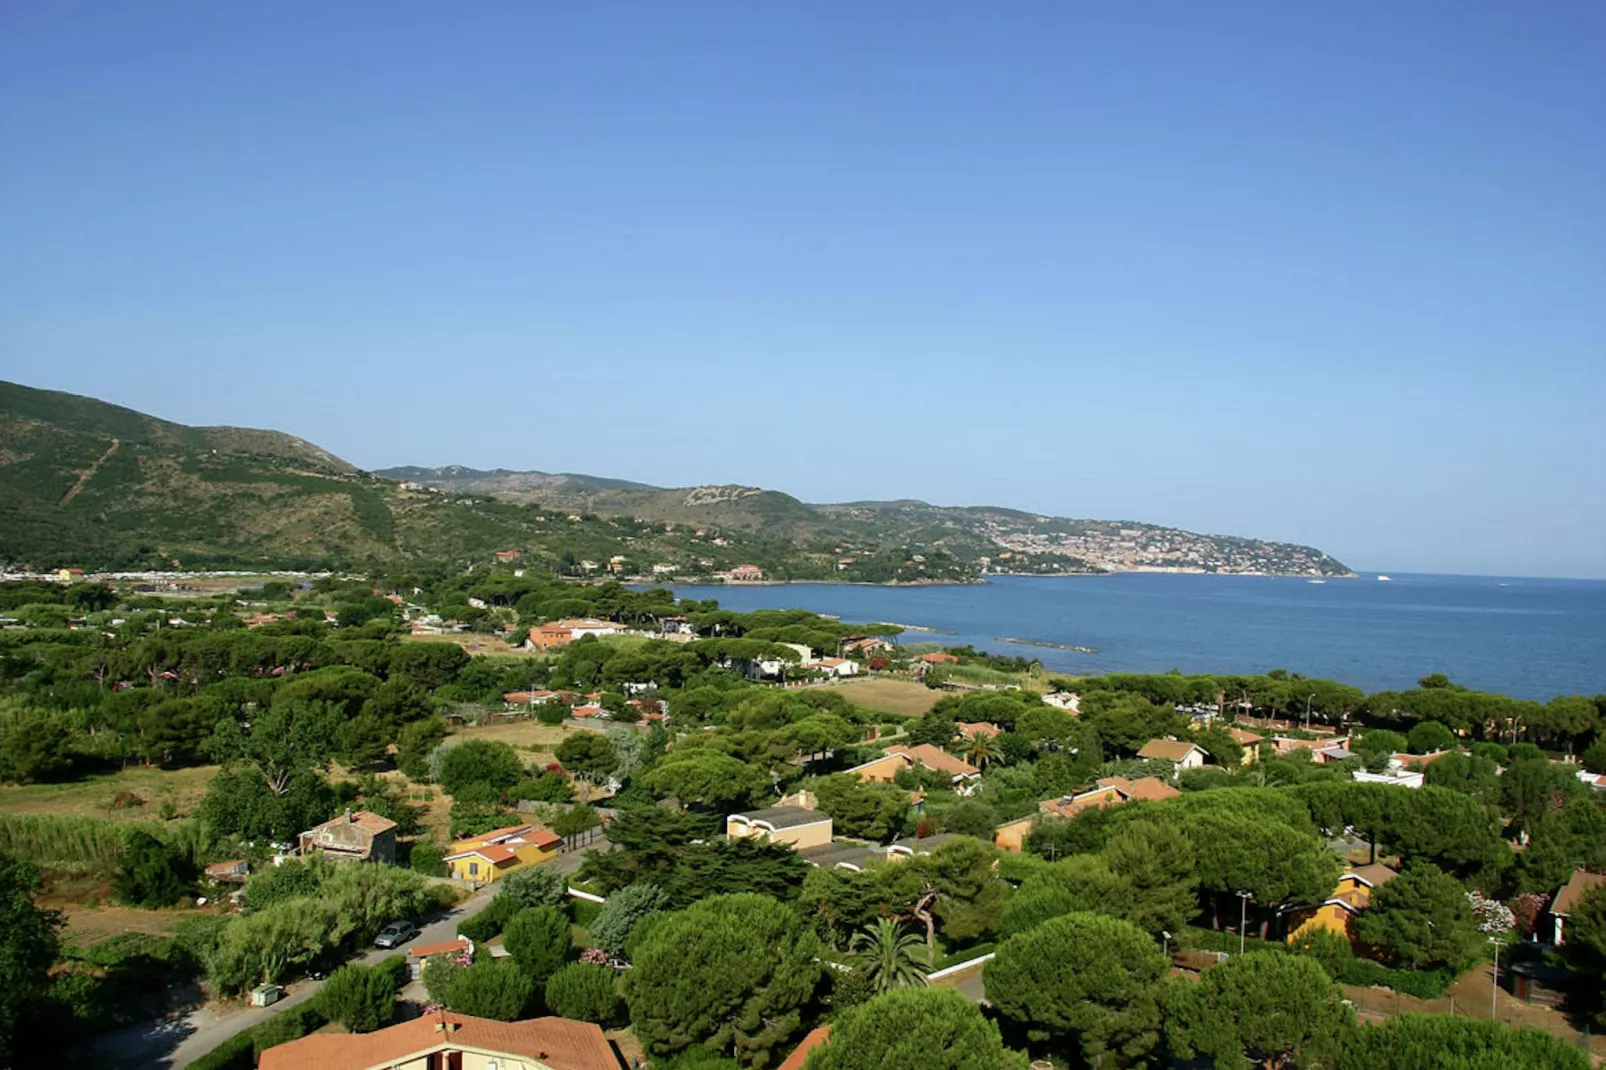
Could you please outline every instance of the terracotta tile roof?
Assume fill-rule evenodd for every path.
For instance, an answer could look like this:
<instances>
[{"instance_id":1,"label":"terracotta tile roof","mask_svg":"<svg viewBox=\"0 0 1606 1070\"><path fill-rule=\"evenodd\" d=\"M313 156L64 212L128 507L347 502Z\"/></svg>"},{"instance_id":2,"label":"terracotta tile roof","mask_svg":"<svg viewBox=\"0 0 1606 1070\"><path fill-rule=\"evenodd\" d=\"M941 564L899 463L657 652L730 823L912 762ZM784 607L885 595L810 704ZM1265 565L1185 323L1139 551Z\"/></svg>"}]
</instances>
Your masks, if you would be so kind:
<instances>
[{"instance_id":1,"label":"terracotta tile roof","mask_svg":"<svg viewBox=\"0 0 1606 1070\"><path fill-rule=\"evenodd\" d=\"M956 725L962 737L970 739L980 735L993 738L999 735L1001 730L997 725L985 722L961 722Z\"/></svg>"},{"instance_id":2,"label":"terracotta tile roof","mask_svg":"<svg viewBox=\"0 0 1606 1070\"><path fill-rule=\"evenodd\" d=\"M351 823L361 828L371 836L376 836L397 827L396 822L368 811L357 811L349 816L342 814L307 831L311 832L317 829Z\"/></svg>"},{"instance_id":3,"label":"terracotta tile roof","mask_svg":"<svg viewBox=\"0 0 1606 1070\"><path fill-rule=\"evenodd\" d=\"M806 1063L808 1054L816 1048L826 1043L830 1032L830 1026L826 1025L815 1029L805 1036L803 1040L792 1052L780 1066L777 1070L802 1070Z\"/></svg>"},{"instance_id":4,"label":"terracotta tile roof","mask_svg":"<svg viewBox=\"0 0 1606 1070\"><path fill-rule=\"evenodd\" d=\"M951 755L930 744L920 744L912 747L899 746L889 747L886 754L900 754L934 771L946 773L952 776L974 776L980 771L969 763Z\"/></svg>"},{"instance_id":5,"label":"terracotta tile roof","mask_svg":"<svg viewBox=\"0 0 1606 1070\"><path fill-rule=\"evenodd\" d=\"M1398 876L1397 872L1382 863L1373 863L1367 865L1350 869L1347 873L1358 878L1374 888L1386 883Z\"/></svg>"},{"instance_id":6,"label":"terracotta tile roof","mask_svg":"<svg viewBox=\"0 0 1606 1070\"><path fill-rule=\"evenodd\" d=\"M1144 777L1136 780L1126 781L1119 778L1107 778L1111 780L1121 780L1121 784L1116 787L1129 798L1141 801L1157 801L1177 797L1182 793L1176 788L1156 777Z\"/></svg>"},{"instance_id":7,"label":"terracotta tile roof","mask_svg":"<svg viewBox=\"0 0 1606 1070\"><path fill-rule=\"evenodd\" d=\"M409 948L407 952L409 956L421 959L438 954L452 954L467 951L470 947L470 941L463 936L450 941L428 945L420 945Z\"/></svg>"},{"instance_id":8,"label":"terracotta tile roof","mask_svg":"<svg viewBox=\"0 0 1606 1070\"><path fill-rule=\"evenodd\" d=\"M508 839L531 830L531 825L527 824L503 827L476 836L463 838L456 843L465 845L472 844L486 844Z\"/></svg>"},{"instance_id":9,"label":"terracotta tile roof","mask_svg":"<svg viewBox=\"0 0 1606 1070\"><path fill-rule=\"evenodd\" d=\"M1228 731L1234 741L1245 746L1253 746L1263 741L1264 737L1242 728L1232 727Z\"/></svg>"},{"instance_id":10,"label":"terracotta tile roof","mask_svg":"<svg viewBox=\"0 0 1606 1070\"><path fill-rule=\"evenodd\" d=\"M921 655L921 661L929 664L950 663L956 663L960 660L957 656L943 652L934 652Z\"/></svg>"},{"instance_id":11,"label":"terracotta tile roof","mask_svg":"<svg viewBox=\"0 0 1606 1070\"><path fill-rule=\"evenodd\" d=\"M619 1062L601 1029L593 1024L551 1017L506 1023L443 1011L363 1035L314 1034L263 1051L258 1065L261 1070L369 1070L421 1059L431 1051L472 1051L536 1061L554 1070L621 1070ZM456 1027L450 1033L442 1030L442 1021Z\"/></svg>"},{"instance_id":12,"label":"terracotta tile roof","mask_svg":"<svg viewBox=\"0 0 1606 1070\"><path fill-rule=\"evenodd\" d=\"M1146 759L1158 759L1178 762L1185 759L1196 750L1202 750L1195 744L1185 741L1158 739L1154 739L1147 742L1138 753L1138 757Z\"/></svg>"},{"instance_id":13,"label":"terracotta tile roof","mask_svg":"<svg viewBox=\"0 0 1606 1070\"><path fill-rule=\"evenodd\" d=\"M1581 869L1575 871L1569 880L1558 892L1550 908L1552 914L1567 915L1587 893L1594 889L1606 887L1606 874L1588 872Z\"/></svg>"}]
</instances>

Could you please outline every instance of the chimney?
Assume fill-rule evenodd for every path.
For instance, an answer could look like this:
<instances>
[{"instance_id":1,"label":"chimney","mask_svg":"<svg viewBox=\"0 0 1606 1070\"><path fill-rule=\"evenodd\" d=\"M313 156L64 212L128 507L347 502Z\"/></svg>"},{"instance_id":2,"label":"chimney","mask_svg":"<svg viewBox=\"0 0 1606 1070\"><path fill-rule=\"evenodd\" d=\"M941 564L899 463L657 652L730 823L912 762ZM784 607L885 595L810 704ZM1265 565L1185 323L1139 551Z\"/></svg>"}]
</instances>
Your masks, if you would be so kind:
<instances>
[{"instance_id":1,"label":"chimney","mask_svg":"<svg viewBox=\"0 0 1606 1070\"><path fill-rule=\"evenodd\" d=\"M347 823L354 823L354 818L353 811L349 806L345 810L345 819Z\"/></svg>"}]
</instances>

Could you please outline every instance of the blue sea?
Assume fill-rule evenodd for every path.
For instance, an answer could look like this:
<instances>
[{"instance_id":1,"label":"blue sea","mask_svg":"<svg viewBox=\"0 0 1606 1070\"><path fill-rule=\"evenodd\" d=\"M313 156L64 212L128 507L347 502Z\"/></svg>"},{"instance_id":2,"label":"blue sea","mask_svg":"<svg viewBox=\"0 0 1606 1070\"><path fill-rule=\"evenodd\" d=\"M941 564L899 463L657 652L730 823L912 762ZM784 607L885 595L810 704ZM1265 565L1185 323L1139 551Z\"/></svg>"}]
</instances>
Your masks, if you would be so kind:
<instances>
[{"instance_id":1,"label":"blue sea","mask_svg":"<svg viewBox=\"0 0 1606 1070\"><path fill-rule=\"evenodd\" d=\"M1373 575L1316 584L1300 578L1160 574L1119 575L1057 578L995 577L983 585L896 587L802 584L771 586L680 586L680 597L714 598L730 609L800 608L859 622L883 621L936 629L944 635L907 634L901 642L934 641L1038 658L1051 670L1080 674L1115 672L1258 673L1277 668L1349 683L1368 691L1409 688L1423 675L1441 671L1463 686L1527 698L1606 693L1606 581L1397 574L1382 583ZM1092 648L1092 654L1000 642L1002 636Z\"/></svg>"}]
</instances>

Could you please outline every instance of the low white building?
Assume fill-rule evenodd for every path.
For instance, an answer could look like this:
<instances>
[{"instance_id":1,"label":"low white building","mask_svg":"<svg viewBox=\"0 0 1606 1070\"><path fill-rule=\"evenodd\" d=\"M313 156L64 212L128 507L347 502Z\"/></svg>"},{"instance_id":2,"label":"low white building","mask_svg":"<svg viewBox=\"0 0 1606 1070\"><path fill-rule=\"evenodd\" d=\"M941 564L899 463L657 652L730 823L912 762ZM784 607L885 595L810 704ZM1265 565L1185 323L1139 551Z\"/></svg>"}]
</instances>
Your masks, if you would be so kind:
<instances>
[{"instance_id":1,"label":"low white building","mask_svg":"<svg viewBox=\"0 0 1606 1070\"><path fill-rule=\"evenodd\" d=\"M856 676L860 670L858 663L850 659L836 658L823 658L815 662L812 667L824 673L841 678Z\"/></svg>"}]
</instances>

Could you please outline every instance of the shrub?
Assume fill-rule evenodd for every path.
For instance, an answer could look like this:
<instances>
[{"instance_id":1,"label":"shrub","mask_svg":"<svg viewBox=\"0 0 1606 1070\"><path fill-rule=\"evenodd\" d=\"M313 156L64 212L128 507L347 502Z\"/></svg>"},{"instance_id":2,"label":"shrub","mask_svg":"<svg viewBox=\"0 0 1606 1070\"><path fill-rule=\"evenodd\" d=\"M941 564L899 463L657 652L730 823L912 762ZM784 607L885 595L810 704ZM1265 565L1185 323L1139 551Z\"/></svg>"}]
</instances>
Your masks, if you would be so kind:
<instances>
[{"instance_id":1,"label":"shrub","mask_svg":"<svg viewBox=\"0 0 1606 1070\"><path fill-rule=\"evenodd\" d=\"M135 831L129 836L122 865L113 881L114 890L121 901L131 906L152 909L171 906L192 893L197 873L189 858L179 849L162 842L147 832Z\"/></svg>"},{"instance_id":2,"label":"shrub","mask_svg":"<svg viewBox=\"0 0 1606 1070\"><path fill-rule=\"evenodd\" d=\"M509 917L517 911L514 902L499 895L492 899L489 905L474 916L459 923L456 932L477 944L490 940L502 932Z\"/></svg>"},{"instance_id":3,"label":"shrub","mask_svg":"<svg viewBox=\"0 0 1606 1070\"><path fill-rule=\"evenodd\" d=\"M588 928L593 944L614 957L622 956L633 928L644 918L667 907L667 897L656 885L644 882L629 885L610 896Z\"/></svg>"},{"instance_id":4,"label":"shrub","mask_svg":"<svg viewBox=\"0 0 1606 1070\"><path fill-rule=\"evenodd\" d=\"M471 966L458 969L451 973L445 992L445 1006L458 1013L504 1021L514 1021L521 1017L534 996L534 984L515 964L485 957L477 959Z\"/></svg>"},{"instance_id":5,"label":"shrub","mask_svg":"<svg viewBox=\"0 0 1606 1070\"><path fill-rule=\"evenodd\" d=\"M510 788L520 780L523 774L523 766L513 748L505 743L487 740L470 740L446 749L440 760L437 778L444 790L455 798L466 785L478 783L487 784L498 791Z\"/></svg>"},{"instance_id":6,"label":"shrub","mask_svg":"<svg viewBox=\"0 0 1606 1070\"><path fill-rule=\"evenodd\" d=\"M443 851L432 843L415 843L409 853L409 865L411 869L429 877L444 877L449 875L449 870L443 860Z\"/></svg>"},{"instance_id":7,"label":"shrub","mask_svg":"<svg viewBox=\"0 0 1606 1070\"><path fill-rule=\"evenodd\" d=\"M615 1020L619 1013L621 1003L613 970L605 966L578 962L565 965L549 978L545 987L545 998L548 1011L561 1017L605 1025Z\"/></svg>"},{"instance_id":8,"label":"shrub","mask_svg":"<svg viewBox=\"0 0 1606 1070\"><path fill-rule=\"evenodd\" d=\"M497 898L508 900L511 911L544 906L563 906L567 898L567 880L565 875L548 866L529 866L510 873L502 881Z\"/></svg>"}]
</instances>

